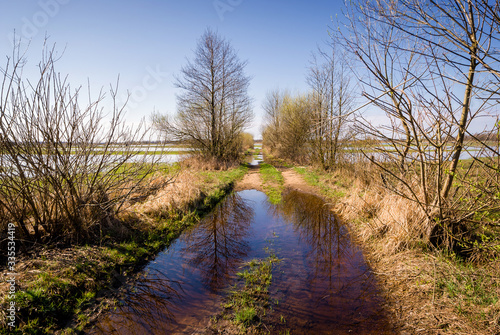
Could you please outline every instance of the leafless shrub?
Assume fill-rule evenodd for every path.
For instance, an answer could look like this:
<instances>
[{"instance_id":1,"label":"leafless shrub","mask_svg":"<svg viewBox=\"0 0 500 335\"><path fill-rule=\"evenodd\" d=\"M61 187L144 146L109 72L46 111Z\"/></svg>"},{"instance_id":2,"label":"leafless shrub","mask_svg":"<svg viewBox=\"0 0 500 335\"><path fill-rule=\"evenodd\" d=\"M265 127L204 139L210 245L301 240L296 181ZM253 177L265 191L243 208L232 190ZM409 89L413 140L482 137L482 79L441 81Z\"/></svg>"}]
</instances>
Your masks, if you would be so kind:
<instances>
[{"instance_id":1,"label":"leafless shrub","mask_svg":"<svg viewBox=\"0 0 500 335\"><path fill-rule=\"evenodd\" d=\"M27 243L46 242L76 243L107 233L107 229L117 224L115 216L132 194L142 188L144 179L154 171L153 157L137 154L132 145L146 139L147 129L143 123L134 129L124 123L123 107L117 106L115 88L110 90L112 109L108 116L103 111L104 93L100 93L97 99L92 100L89 93L89 103L81 103L81 89L72 90L66 77L62 77L55 69L56 62L54 49L44 49L36 82L25 79L22 72L25 61L18 46L2 71L3 77L0 95L0 213L0 226L4 227L9 222L15 223L18 228L18 239Z\"/></svg>"},{"instance_id":2,"label":"leafless shrub","mask_svg":"<svg viewBox=\"0 0 500 335\"><path fill-rule=\"evenodd\" d=\"M254 149L254 139L252 134L244 132L240 136L242 144L242 149L245 151L250 149Z\"/></svg>"},{"instance_id":3,"label":"leafless shrub","mask_svg":"<svg viewBox=\"0 0 500 335\"><path fill-rule=\"evenodd\" d=\"M311 115L312 105L310 96L300 96L292 97L287 92L281 93L277 91L269 93L264 106L265 114L265 124L263 134L263 145L270 151L278 157L293 161L302 163L308 161L310 155L309 140L311 136L311 125L312 127Z\"/></svg>"},{"instance_id":4,"label":"leafless shrub","mask_svg":"<svg viewBox=\"0 0 500 335\"><path fill-rule=\"evenodd\" d=\"M352 140L353 134L349 126L352 121L352 116L354 108L354 94L351 82L350 72L341 49L332 44L326 52L320 49L313 55L307 78L308 83L312 91L312 122L311 137L312 161L326 170L334 167L346 159L342 154L347 152L348 141Z\"/></svg>"},{"instance_id":5,"label":"leafless shrub","mask_svg":"<svg viewBox=\"0 0 500 335\"><path fill-rule=\"evenodd\" d=\"M495 20L494 10L485 1L388 1L354 2L348 15L350 30L338 39L359 61L364 72L360 71L359 77L363 78L364 96L370 104L384 111L391 123L387 126L375 125L359 116L359 131L377 139L378 144L365 152L365 157L381 169L383 185L396 194L413 202L426 217L420 224L421 232L426 238L449 246L468 245L467 234L475 229L475 224L463 225L471 220L481 224L476 215L490 209L497 211L499 206L497 177L499 165L489 158L499 156L499 151L482 140L475 143L481 150L473 150L465 139L474 120L494 110L499 91L498 76L499 53L497 47L499 22ZM463 162L464 152L469 152L475 163L468 166ZM477 179L477 166L487 172Z\"/></svg>"}]
</instances>

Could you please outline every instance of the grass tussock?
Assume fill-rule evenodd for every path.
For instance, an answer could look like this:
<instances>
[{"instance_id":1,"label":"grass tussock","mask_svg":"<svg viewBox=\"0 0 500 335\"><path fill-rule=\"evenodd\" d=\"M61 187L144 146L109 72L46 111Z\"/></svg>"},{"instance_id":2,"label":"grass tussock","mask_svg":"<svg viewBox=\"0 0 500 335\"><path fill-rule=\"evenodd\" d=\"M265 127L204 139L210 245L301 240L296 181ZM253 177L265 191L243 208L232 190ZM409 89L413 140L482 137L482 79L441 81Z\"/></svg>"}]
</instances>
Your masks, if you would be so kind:
<instances>
[{"instance_id":1,"label":"grass tussock","mask_svg":"<svg viewBox=\"0 0 500 335\"><path fill-rule=\"evenodd\" d=\"M160 217L165 218L169 217L177 212L184 212L188 209L189 203L192 199L198 198L203 190L201 188L201 178L199 174L190 170L183 169L176 177L175 182L168 185L160 190L155 194L151 195L143 202L135 204L129 208L129 212L137 213L144 217Z\"/></svg>"},{"instance_id":2,"label":"grass tussock","mask_svg":"<svg viewBox=\"0 0 500 335\"><path fill-rule=\"evenodd\" d=\"M339 169L329 173L316 170L311 170L300 168L295 170L304 175L305 180L312 185L318 186L323 194L333 200L336 212L345 220L357 225L357 237L362 243L375 239L383 238L385 242L383 250L380 250L380 257L389 255L406 250L413 246L421 244L422 236L426 228L422 223L425 216L412 201L400 197L386 190L375 173L366 169L362 171L352 171L345 169Z\"/></svg>"},{"instance_id":3,"label":"grass tussock","mask_svg":"<svg viewBox=\"0 0 500 335\"><path fill-rule=\"evenodd\" d=\"M220 170L225 171L229 169L239 167L239 162L235 161L220 160L212 157L205 157L198 155L193 155L184 159L179 163L182 169L191 169L199 171L213 170L217 171Z\"/></svg>"},{"instance_id":4,"label":"grass tussock","mask_svg":"<svg viewBox=\"0 0 500 335\"><path fill-rule=\"evenodd\" d=\"M352 236L365 250L365 254L378 279L383 294L387 302L387 308L402 331L413 333L440 334L500 334L500 264L498 254L489 254L478 262L461 258L451 251L434 248L424 236L428 228L425 223L425 216L414 202L400 197L384 188L380 175L367 166L358 169L342 168L329 172L307 168L295 168L312 185L316 185L322 194L331 199L338 214L348 224Z\"/></svg>"},{"instance_id":5,"label":"grass tussock","mask_svg":"<svg viewBox=\"0 0 500 335\"><path fill-rule=\"evenodd\" d=\"M262 322L270 306L269 299L269 287L272 281L272 273L273 265L281 261L274 254L270 254L266 259L255 259L244 264L241 271L237 273L240 280L231 290L223 304L224 312L211 322L210 331L215 334L221 329L228 333L243 334L267 334L268 332Z\"/></svg>"},{"instance_id":6,"label":"grass tussock","mask_svg":"<svg viewBox=\"0 0 500 335\"><path fill-rule=\"evenodd\" d=\"M263 188L269 199L269 202L273 204L277 204L281 202L281 195L283 191L284 187L284 179L280 171L275 168L274 166L268 163L261 163L260 166L260 172L262 179L263 184Z\"/></svg>"}]
</instances>

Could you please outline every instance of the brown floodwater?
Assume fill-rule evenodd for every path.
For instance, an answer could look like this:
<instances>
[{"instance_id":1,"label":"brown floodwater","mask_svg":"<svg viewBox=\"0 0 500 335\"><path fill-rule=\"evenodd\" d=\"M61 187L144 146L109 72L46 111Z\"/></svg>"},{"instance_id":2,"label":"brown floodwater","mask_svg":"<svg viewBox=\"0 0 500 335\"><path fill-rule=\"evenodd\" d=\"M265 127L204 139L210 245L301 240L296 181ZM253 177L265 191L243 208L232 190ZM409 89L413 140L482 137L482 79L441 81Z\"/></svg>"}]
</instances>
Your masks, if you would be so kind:
<instances>
[{"instance_id":1,"label":"brown floodwater","mask_svg":"<svg viewBox=\"0 0 500 335\"><path fill-rule=\"evenodd\" d=\"M363 258L362 252L350 240L347 229L335 217L326 203L320 197L292 190L284 191L282 204L270 205L265 194L255 190L246 190L230 195L202 222L186 232L147 266L141 279L128 289L126 296L116 309L101 316L96 324L86 333L93 334L185 334L202 333L212 316L221 311L221 303L228 290L236 282L236 273L244 262L254 258L266 258L270 249L282 260L273 270L273 278L270 290L271 310L268 316L273 334L288 332L292 334L393 334L392 329L382 307L383 300L378 295L375 279Z\"/></svg>"}]
</instances>

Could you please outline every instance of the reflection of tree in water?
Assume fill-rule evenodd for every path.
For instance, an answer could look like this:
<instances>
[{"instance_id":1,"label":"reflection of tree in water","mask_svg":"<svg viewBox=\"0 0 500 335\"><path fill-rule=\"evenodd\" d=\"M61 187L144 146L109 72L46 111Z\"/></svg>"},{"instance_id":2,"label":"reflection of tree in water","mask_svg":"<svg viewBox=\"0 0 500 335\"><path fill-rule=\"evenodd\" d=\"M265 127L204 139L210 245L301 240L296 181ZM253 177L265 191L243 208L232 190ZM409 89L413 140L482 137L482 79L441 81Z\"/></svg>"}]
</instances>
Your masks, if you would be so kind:
<instances>
[{"instance_id":1,"label":"reflection of tree in water","mask_svg":"<svg viewBox=\"0 0 500 335\"><path fill-rule=\"evenodd\" d=\"M332 293L345 291L349 287L356 286L362 290L357 292L360 296L365 295L365 289L372 290L372 285L359 285L367 284L374 279L369 273L369 269L365 264L361 253L351 242L346 228L338 221L328 205L320 197L290 189L283 192L281 203L276 206L273 214L281 216L287 221L292 222L295 230L303 241L310 247L309 258L310 273L308 279L311 288L327 279L329 295L333 299Z\"/></svg>"},{"instance_id":2,"label":"reflection of tree in water","mask_svg":"<svg viewBox=\"0 0 500 335\"><path fill-rule=\"evenodd\" d=\"M248 234L248 230L253 218L254 213L252 208L246 205L245 201L236 194L232 194L216 207L212 213L193 229L184 233L183 238L185 245L179 252L191 266L200 271L201 279L206 288L213 292L227 286L227 281L249 251L249 245L244 239ZM166 328L170 333L180 329L185 326L178 319L184 308L197 309L202 309L204 293L195 291L184 292L182 275L179 282L169 279L169 274L156 269L149 269L152 271L138 281L126 294L125 304L118 307L116 311L98 323L91 333L97 334L162 333ZM190 296L189 307L182 303L186 294Z\"/></svg>"},{"instance_id":3,"label":"reflection of tree in water","mask_svg":"<svg viewBox=\"0 0 500 335\"><path fill-rule=\"evenodd\" d=\"M244 239L247 235L254 213L253 209L247 205L243 199L237 194L231 194L222 203L218 205L210 216L205 219L185 237L188 245L183 251L194 256L189 260L189 264L199 269L201 272L202 279L207 288L214 292L226 286L230 276L238 265L247 254L249 250L249 245Z\"/></svg>"},{"instance_id":4,"label":"reflection of tree in water","mask_svg":"<svg viewBox=\"0 0 500 335\"><path fill-rule=\"evenodd\" d=\"M169 277L157 270L153 270L132 286L127 289L126 298L123 305L119 305L113 313L100 320L89 333L92 334L112 334L147 333L154 332L164 328L166 324L175 323L175 313L179 308L175 302L179 301L184 293L180 283L167 279Z\"/></svg>"}]
</instances>

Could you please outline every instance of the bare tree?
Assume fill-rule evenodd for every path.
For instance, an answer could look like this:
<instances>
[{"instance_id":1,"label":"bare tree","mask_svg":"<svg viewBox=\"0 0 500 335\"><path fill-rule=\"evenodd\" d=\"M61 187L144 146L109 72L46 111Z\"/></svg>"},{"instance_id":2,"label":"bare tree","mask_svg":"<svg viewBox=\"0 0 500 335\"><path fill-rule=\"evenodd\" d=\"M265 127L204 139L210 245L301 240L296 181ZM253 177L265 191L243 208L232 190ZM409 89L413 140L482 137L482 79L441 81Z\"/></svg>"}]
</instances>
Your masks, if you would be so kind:
<instances>
[{"instance_id":1,"label":"bare tree","mask_svg":"<svg viewBox=\"0 0 500 335\"><path fill-rule=\"evenodd\" d=\"M281 109L284 103L284 101L290 99L290 95L287 91L282 92L278 89L267 92L263 105L264 113L262 128L263 138L263 146L270 152L279 152L281 148L280 134L282 130L281 113Z\"/></svg>"},{"instance_id":2,"label":"bare tree","mask_svg":"<svg viewBox=\"0 0 500 335\"><path fill-rule=\"evenodd\" d=\"M222 160L233 160L239 156L241 150L240 135L252 119L251 101L248 95L248 90L250 79L244 72L246 63L239 60L235 50L231 47L230 43L211 30L207 30L200 39L194 57L181 71L181 76L175 84L184 91L178 96L178 109L176 117L171 121L168 117L156 115L153 119L156 126L172 139L186 142L199 151L202 155Z\"/></svg>"},{"instance_id":3,"label":"bare tree","mask_svg":"<svg viewBox=\"0 0 500 335\"><path fill-rule=\"evenodd\" d=\"M328 53L319 49L317 53L313 54L312 59L307 78L307 82L312 90L313 116L313 122L311 143L312 147L312 160L320 164L325 169L331 168L338 163L342 143L346 143L350 134L348 127L349 119L352 115L354 103L354 95L344 56L339 52L340 56L335 53L335 44L332 44Z\"/></svg>"},{"instance_id":4,"label":"bare tree","mask_svg":"<svg viewBox=\"0 0 500 335\"><path fill-rule=\"evenodd\" d=\"M371 103L384 111L391 123L388 127L374 126L365 120L361 125L362 131L379 139L378 154L368 153L383 171L385 185L402 196L415 201L427 217L427 224L422 227L428 237L438 234L457 233L461 224L488 206L496 207L494 197L472 202L468 206L459 201L465 195L470 199L473 192L472 184L457 183L457 178L470 181L470 168L462 171L460 161L468 147L465 139L473 120L487 113L498 96L498 31L499 23L495 19L498 3L493 7L490 2L466 0L427 1L409 0L400 1L382 0L378 1L354 1L348 16L351 24L349 32L345 32L340 41L360 61L365 71L360 71L359 76L364 78L364 95ZM476 156L478 162L485 161ZM495 190L490 187L487 194ZM492 166L493 171L499 167ZM387 162L398 162L392 165ZM480 198L486 195L476 195Z\"/></svg>"}]
</instances>

